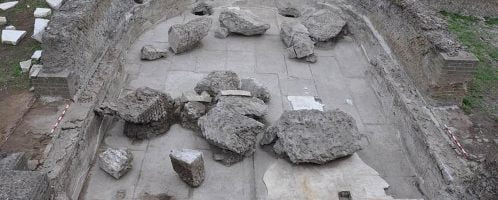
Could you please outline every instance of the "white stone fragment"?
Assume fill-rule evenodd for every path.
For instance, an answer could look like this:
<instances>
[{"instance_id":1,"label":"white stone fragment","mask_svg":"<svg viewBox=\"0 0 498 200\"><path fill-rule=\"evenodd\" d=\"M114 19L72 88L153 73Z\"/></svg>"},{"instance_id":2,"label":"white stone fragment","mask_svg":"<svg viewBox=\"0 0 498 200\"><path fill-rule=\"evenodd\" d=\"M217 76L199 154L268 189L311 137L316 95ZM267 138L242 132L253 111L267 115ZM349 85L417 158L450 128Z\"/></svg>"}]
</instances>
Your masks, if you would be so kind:
<instances>
[{"instance_id":1,"label":"white stone fragment","mask_svg":"<svg viewBox=\"0 0 498 200\"><path fill-rule=\"evenodd\" d=\"M47 27L50 20L40 18L36 18L35 20L33 36L31 37L41 43L42 41L42 36L45 31L46 26Z\"/></svg>"},{"instance_id":2,"label":"white stone fragment","mask_svg":"<svg viewBox=\"0 0 498 200\"><path fill-rule=\"evenodd\" d=\"M12 25L8 25L10 26L7 26L3 29L6 30L16 30L16 27Z\"/></svg>"},{"instance_id":3,"label":"white stone fragment","mask_svg":"<svg viewBox=\"0 0 498 200\"><path fill-rule=\"evenodd\" d=\"M38 74L41 70L43 66L41 65L33 65L30 70L29 76L31 77L29 78L36 78Z\"/></svg>"},{"instance_id":4,"label":"white stone fragment","mask_svg":"<svg viewBox=\"0 0 498 200\"><path fill-rule=\"evenodd\" d=\"M5 25L7 22L7 18L2 16L0 16L0 26Z\"/></svg>"},{"instance_id":5,"label":"white stone fragment","mask_svg":"<svg viewBox=\"0 0 498 200\"><path fill-rule=\"evenodd\" d=\"M315 97L311 96L288 96L288 99L291 103L292 109L295 110L318 110L323 111L323 104L320 103L315 100Z\"/></svg>"},{"instance_id":6,"label":"white stone fragment","mask_svg":"<svg viewBox=\"0 0 498 200\"><path fill-rule=\"evenodd\" d=\"M18 3L18 1L12 1L10 2L0 3L0 10L3 10L4 11L13 7L17 5Z\"/></svg>"},{"instance_id":7,"label":"white stone fragment","mask_svg":"<svg viewBox=\"0 0 498 200\"><path fill-rule=\"evenodd\" d=\"M221 90L220 93L221 96L245 96L250 97L252 96L251 92L243 90Z\"/></svg>"},{"instance_id":8,"label":"white stone fragment","mask_svg":"<svg viewBox=\"0 0 498 200\"><path fill-rule=\"evenodd\" d=\"M41 57L42 53L42 50L38 50L34 52L31 58L31 59L35 61L39 61Z\"/></svg>"},{"instance_id":9,"label":"white stone fragment","mask_svg":"<svg viewBox=\"0 0 498 200\"><path fill-rule=\"evenodd\" d=\"M28 60L20 62L20 67L22 71L22 73L24 73L29 72L31 67L32 61L31 59Z\"/></svg>"},{"instance_id":10,"label":"white stone fragment","mask_svg":"<svg viewBox=\"0 0 498 200\"><path fill-rule=\"evenodd\" d=\"M62 4L62 0L46 0L46 1L51 8L57 10L59 9Z\"/></svg>"},{"instance_id":11,"label":"white stone fragment","mask_svg":"<svg viewBox=\"0 0 498 200\"><path fill-rule=\"evenodd\" d=\"M132 166L133 155L132 154L129 150L123 149L116 149L108 148L107 150L99 154L98 159L98 164L100 168L112 176L116 179L118 179L122 176L127 173Z\"/></svg>"},{"instance_id":12,"label":"white stone fragment","mask_svg":"<svg viewBox=\"0 0 498 200\"><path fill-rule=\"evenodd\" d=\"M34 17L37 18L43 18L48 16L51 15L51 9L49 8L36 8L34 12Z\"/></svg>"},{"instance_id":13,"label":"white stone fragment","mask_svg":"<svg viewBox=\"0 0 498 200\"><path fill-rule=\"evenodd\" d=\"M17 45L18 42L26 35L26 31L10 30L3 30L2 32L1 43L4 44Z\"/></svg>"}]
</instances>

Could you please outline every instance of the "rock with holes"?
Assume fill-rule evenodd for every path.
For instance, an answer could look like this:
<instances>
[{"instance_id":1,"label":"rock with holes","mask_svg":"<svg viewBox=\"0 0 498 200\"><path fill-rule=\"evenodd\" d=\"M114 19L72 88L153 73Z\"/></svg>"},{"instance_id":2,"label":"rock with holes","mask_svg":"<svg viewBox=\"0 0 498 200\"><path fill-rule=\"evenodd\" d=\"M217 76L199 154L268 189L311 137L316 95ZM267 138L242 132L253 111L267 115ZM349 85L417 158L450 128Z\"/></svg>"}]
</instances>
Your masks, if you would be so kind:
<instances>
[{"instance_id":1,"label":"rock with holes","mask_svg":"<svg viewBox=\"0 0 498 200\"><path fill-rule=\"evenodd\" d=\"M183 53L196 47L203 38L208 35L208 33L212 25L212 19L208 17L201 17L192 20L184 24L178 24L171 26L168 32L168 40L170 47L175 54Z\"/></svg>"},{"instance_id":2,"label":"rock with holes","mask_svg":"<svg viewBox=\"0 0 498 200\"><path fill-rule=\"evenodd\" d=\"M280 35L284 44L288 47L287 50L290 58L305 58L310 56L314 54L314 43L311 39L307 28L302 24L298 22L282 22L281 28Z\"/></svg>"},{"instance_id":3,"label":"rock with holes","mask_svg":"<svg viewBox=\"0 0 498 200\"><path fill-rule=\"evenodd\" d=\"M200 151L188 149L175 149L170 152L169 156L171 160L174 171L177 173L184 182L193 187L199 187L204 180L205 176L204 162L201 150Z\"/></svg>"},{"instance_id":4,"label":"rock with holes","mask_svg":"<svg viewBox=\"0 0 498 200\"><path fill-rule=\"evenodd\" d=\"M231 7L226 9L221 12L219 17L220 25L228 29L229 33L235 33L247 36L258 35L264 34L270 27L270 25L251 12L246 10L242 10L237 7Z\"/></svg>"},{"instance_id":5,"label":"rock with holes","mask_svg":"<svg viewBox=\"0 0 498 200\"><path fill-rule=\"evenodd\" d=\"M329 10L323 9L302 17L302 24L309 30L310 36L314 41L321 42L327 41L332 39L336 37L342 30L345 27L346 23L338 13Z\"/></svg>"},{"instance_id":6,"label":"rock with holes","mask_svg":"<svg viewBox=\"0 0 498 200\"><path fill-rule=\"evenodd\" d=\"M238 96L220 96L216 105L216 107L229 111L233 112L249 117L256 119L259 119L266 115L268 111L268 107L263 101L259 99L254 97Z\"/></svg>"},{"instance_id":7,"label":"rock with holes","mask_svg":"<svg viewBox=\"0 0 498 200\"><path fill-rule=\"evenodd\" d=\"M294 163L310 163L323 164L336 159L350 155L361 149L360 143L360 135L354 119L349 115L339 110L329 111L324 112L316 110L298 110L296 111L285 111L277 122L266 130L263 138L260 142L262 145L274 143L273 148L276 153L285 155Z\"/></svg>"},{"instance_id":8,"label":"rock with holes","mask_svg":"<svg viewBox=\"0 0 498 200\"><path fill-rule=\"evenodd\" d=\"M241 82L241 90L245 90L250 92L252 96L262 100L266 103L267 103L270 101L271 97L271 95L266 87L262 84L258 82L254 79L253 78L250 78L246 79L242 79Z\"/></svg>"},{"instance_id":9,"label":"rock with holes","mask_svg":"<svg viewBox=\"0 0 498 200\"><path fill-rule=\"evenodd\" d=\"M204 1L201 1L194 5L194 7L192 9L192 14L197 15L203 16L204 15L212 15L213 11L213 7L208 3Z\"/></svg>"},{"instance_id":10,"label":"rock with holes","mask_svg":"<svg viewBox=\"0 0 498 200\"><path fill-rule=\"evenodd\" d=\"M125 129L124 131L125 135L131 138L142 139L151 138L160 134L166 133L171 125L175 122L176 115L174 114L175 106L174 100L169 95L147 87L140 88L122 98L117 99L115 102L111 102L105 103L94 110L100 114L117 116L125 121Z\"/></svg>"},{"instance_id":11,"label":"rock with holes","mask_svg":"<svg viewBox=\"0 0 498 200\"><path fill-rule=\"evenodd\" d=\"M210 95L215 96L222 90L238 90L240 87L240 80L238 76L235 72L231 71L214 71L212 72L211 72L204 78L199 82L197 84L194 89L198 94L200 94L204 91L208 92Z\"/></svg>"},{"instance_id":12,"label":"rock with holes","mask_svg":"<svg viewBox=\"0 0 498 200\"><path fill-rule=\"evenodd\" d=\"M257 135L263 132L264 125L256 120L238 113L229 111L217 106L210 110L207 114L200 118L198 122L203 137L211 144L228 151L244 156L249 156L253 154L255 150L256 138Z\"/></svg>"},{"instance_id":13,"label":"rock with holes","mask_svg":"<svg viewBox=\"0 0 498 200\"><path fill-rule=\"evenodd\" d=\"M117 149L109 148L103 152L98 155L98 164L100 168L109 174L116 179L119 179L125 174L132 168L132 164L133 156L130 150L122 149Z\"/></svg>"},{"instance_id":14,"label":"rock with holes","mask_svg":"<svg viewBox=\"0 0 498 200\"><path fill-rule=\"evenodd\" d=\"M181 123L182 127L191 129L192 130L200 130L197 124L198 119L203 116L206 112L207 108L206 107L203 103L199 102L189 102L185 103L181 113Z\"/></svg>"},{"instance_id":15,"label":"rock with holes","mask_svg":"<svg viewBox=\"0 0 498 200\"><path fill-rule=\"evenodd\" d=\"M142 47L141 52L141 60L156 60L168 56L168 51L167 49L163 49L157 48L151 45L146 45Z\"/></svg>"}]
</instances>

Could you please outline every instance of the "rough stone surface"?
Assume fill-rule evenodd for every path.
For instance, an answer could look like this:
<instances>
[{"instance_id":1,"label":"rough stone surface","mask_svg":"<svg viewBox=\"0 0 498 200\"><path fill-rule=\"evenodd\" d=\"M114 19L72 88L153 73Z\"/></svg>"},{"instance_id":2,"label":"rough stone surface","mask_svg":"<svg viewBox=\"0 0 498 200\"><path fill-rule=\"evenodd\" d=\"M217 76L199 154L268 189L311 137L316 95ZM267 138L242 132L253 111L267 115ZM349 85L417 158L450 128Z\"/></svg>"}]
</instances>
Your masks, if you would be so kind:
<instances>
[{"instance_id":1,"label":"rough stone surface","mask_svg":"<svg viewBox=\"0 0 498 200\"><path fill-rule=\"evenodd\" d=\"M213 7L209 4L203 1L201 1L194 5L193 10L192 8L192 13L196 15L211 15L213 12Z\"/></svg>"},{"instance_id":2,"label":"rough stone surface","mask_svg":"<svg viewBox=\"0 0 498 200\"><path fill-rule=\"evenodd\" d=\"M200 94L204 91L208 92L210 95L215 96L222 90L238 90L240 87L240 80L238 76L235 72L229 71L214 71L212 72L211 72L196 85L194 89L198 94Z\"/></svg>"},{"instance_id":3,"label":"rough stone surface","mask_svg":"<svg viewBox=\"0 0 498 200\"><path fill-rule=\"evenodd\" d=\"M215 37L220 39L224 39L224 38L228 37L229 33L229 30L227 28L223 27L218 27L215 31Z\"/></svg>"},{"instance_id":4,"label":"rough stone surface","mask_svg":"<svg viewBox=\"0 0 498 200\"><path fill-rule=\"evenodd\" d=\"M198 94L194 92L186 92L182 93L181 101L184 102L198 102L211 103L212 99L212 97L205 91L204 91L200 93L202 94Z\"/></svg>"},{"instance_id":5,"label":"rough stone surface","mask_svg":"<svg viewBox=\"0 0 498 200\"><path fill-rule=\"evenodd\" d=\"M26 31L16 30L8 30L6 29L2 31L2 38L1 36L2 44L18 45L16 44L26 35Z\"/></svg>"},{"instance_id":6,"label":"rough stone surface","mask_svg":"<svg viewBox=\"0 0 498 200\"><path fill-rule=\"evenodd\" d=\"M230 33L235 33L240 34L248 36L264 34L270 27L270 25L249 11L243 10L239 8L227 8L220 13L219 19L221 26L226 27Z\"/></svg>"},{"instance_id":7,"label":"rough stone surface","mask_svg":"<svg viewBox=\"0 0 498 200\"><path fill-rule=\"evenodd\" d=\"M262 84L258 82L254 79L250 78L246 79L242 79L241 82L241 90L245 90L251 92L252 96L262 100L266 103L270 101L271 95L266 87Z\"/></svg>"},{"instance_id":8,"label":"rough stone surface","mask_svg":"<svg viewBox=\"0 0 498 200\"><path fill-rule=\"evenodd\" d=\"M7 18L2 16L0 16L0 26L2 26L6 24L7 24Z\"/></svg>"},{"instance_id":9,"label":"rough stone surface","mask_svg":"<svg viewBox=\"0 0 498 200\"><path fill-rule=\"evenodd\" d=\"M12 1L8 2L0 3L0 10L3 10L4 11L8 9L12 8L18 4L20 2L18 1Z\"/></svg>"},{"instance_id":10,"label":"rough stone surface","mask_svg":"<svg viewBox=\"0 0 498 200\"><path fill-rule=\"evenodd\" d=\"M34 12L34 17L37 18L44 18L49 16L50 14L51 16L51 9L49 8L36 8Z\"/></svg>"},{"instance_id":11,"label":"rough stone surface","mask_svg":"<svg viewBox=\"0 0 498 200\"><path fill-rule=\"evenodd\" d=\"M181 123L184 128L188 128L194 130L200 130L197 124L197 120L205 114L207 109L205 105L199 102L187 102L184 106L181 115Z\"/></svg>"},{"instance_id":12,"label":"rough stone surface","mask_svg":"<svg viewBox=\"0 0 498 200\"><path fill-rule=\"evenodd\" d=\"M107 150L99 154L98 159L98 164L100 168L112 176L116 179L119 179L125 174L132 168L132 164L133 156L130 150L122 149L116 149L108 148Z\"/></svg>"},{"instance_id":13,"label":"rough stone surface","mask_svg":"<svg viewBox=\"0 0 498 200\"><path fill-rule=\"evenodd\" d=\"M339 110L329 111L324 112L316 110L300 110L298 111L287 111L283 113L279 120L265 131L264 137L261 141L261 144L269 144L275 141L273 148L276 153L285 155L294 163L310 163L323 164L332 160L350 155L362 148L359 144L360 136L355 120L347 114Z\"/></svg>"},{"instance_id":14,"label":"rough stone surface","mask_svg":"<svg viewBox=\"0 0 498 200\"><path fill-rule=\"evenodd\" d=\"M323 9L309 15L303 16L302 23L308 30L312 39L316 41L324 42L334 38L341 32L346 23L339 14L333 12L329 10Z\"/></svg>"},{"instance_id":15,"label":"rough stone surface","mask_svg":"<svg viewBox=\"0 0 498 200\"><path fill-rule=\"evenodd\" d=\"M169 156L171 160L173 168L184 182L193 187L197 187L201 185L205 178L204 162L203 157L201 151L186 149L179 150L172 150Z\"/></svg>"},{"instance_id":16,"label":"rough stone surface","mask_svg":"<svg viewBox=\"0 0 498 200\"><path fill-rule=\"evenodd\" d=\"M208 33L212 25L212 19L207 17L203 17L195 19L190 21L185 24L178 24L171 26L168 32L168 40L171 48L173 52L177 54L188 51L198 45L198 44Z\"/></svg>"},{"instance_id":17,"label":"rough stone surface","mask_svg":"<svg viewBox=\"0 0 498 200\"><path fill-rule=\"evenodd\" d=\"M36 18L35 21L34 27L34 31L32 37L34 39L41 43L42 42L42 38L43 34L45 31L46 27L47 27L50 20L38 18Z\"/></svg>"},{"instance_id":18,"label":"rough stone surface","mask_svg":"<svg viewBox=\"0 0 498 200\"><path fill-rule=\"evenodd\" d=\"M151 45L146 45L142 47L141 52L141 59L144 60L155 60L163 57L167 57L168 55L168 51L167 49L163 49L157 48Z\"/></svg>"},{"instance_id":19,"label":"rough stone surface","mask_svg":"<svg viewBox=\"0 0 498 200\"><path fill-rule=\"evenodd\" d=\"M254 97L234 96L220 96L218 101L216 107L229 111L237 113L252 118L259 119L266 115L268 111L268 107L263 101L259 99Z\"/></svg>"},{"instance_id":20,"label":"rough stone surface","mask_svg":"<svg viewBox=\"0 0 498 200\"><path fill-rule=\"evenodd\" d=\"M5 200L49 200L51 195L48 178L45 174L35 171L26 171L8 170L0 172L0 199Z\"/></svg>"},{"instance_id":21,"label":"rough stone surface","mask_svg":"<svg viewBox=\"0 0 498 200\"><path fill-rule=\"evenodd\" d=\"M27 169L27 157L24 152L12 153L4 153L0 152L0 170L23 170Z\"/></svg>"},{"instance_id":22,"label":"rough stone surface","mask_svg":"<svg viewBox=\"0 0 498 200\"><path fill-rule=\"evenodd\" d=\"M309 56L314 54L314 43L311 39L307 28L302 24L298 22L282 22L281 28L280 35L284 43L288 48L287 50L290 58L305 58Z\"/></svg>"},{"instance_id":23,"label":"rough stone surface","mask_svg":"<svg viewBox=\"0 0 498 200\"><path fill-rule=\"evenodd\" d=\"M251 118L241 115L237 113L216 107L212 109L204 116L199 119L198 123L201 129L201 132L208 142L222 149L224 149L240 155L248 156L253 154L255 150L256 138L258 134L263 132L264 124L261 123Z\"/></svg>"}]
</instances>

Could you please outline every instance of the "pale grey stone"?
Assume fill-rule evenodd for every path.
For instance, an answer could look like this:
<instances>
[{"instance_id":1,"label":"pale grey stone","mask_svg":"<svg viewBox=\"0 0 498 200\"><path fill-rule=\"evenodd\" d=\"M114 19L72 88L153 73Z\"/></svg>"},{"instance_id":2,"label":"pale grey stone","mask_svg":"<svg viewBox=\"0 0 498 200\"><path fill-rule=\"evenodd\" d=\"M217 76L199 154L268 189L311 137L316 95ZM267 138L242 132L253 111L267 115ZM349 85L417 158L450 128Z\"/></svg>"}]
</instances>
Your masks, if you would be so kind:
<instances>
[{"instance_id":1,"label":"pale grey stone","mask_svg":"<svg viewBox=\"0 0 498 200\"><path fill-rule=\"evenodd\" d=\"M309 15L303 16L302 23L308 30L312 39L316 41L324 42L336 37L342 30L346 23L339 14L326 9L322 9Z\"/></svg>"},{"instance_id":2,"label":"pale grey stone","mask_svg":"<svg viewBox=\"0 0 498 200\"><path fill-rule=\"evenodd\" d=\"M259 119L266 115L268 111L268 107L263 101L259 99L254 97L236 96L220 96L216 105L216 107L229 111L233 112L249 117Z\"/></svg>"},{"instance_id":3,"label":"pale grey stone","mask_svg":"<svg viewBox=\"0 0 498 200\"><path fill-rule=\"evenodd\" d=\"M243 90L250 91L253 97L255 97L262 100L266 103L270 101L271 95L266 87L252 78L247 78L249 79L242 79L241 82L241 89Z\"/></svg>"},{"instance_id":4,"label":"pale grey stone","mask_svg":"<svg viewBox=\"0 0 498 200\"><path fill-rule=\"evenodd\" d=\"M220 93L221 96L244 96L248 97L252 96L251 93L251 92L243 90L221 90Z\"/></svg>"},{"instance_id":5,"label":"pale grey stone","mask_svg":"<svg viewBox=\"0 0 498 200\"><path fill-rule=\"evenodd\" d=\"M335 159L348 156L361 149L360 142L360 135L354 119L349 115L339 110L329 111L324 112L316 110L299 110L297 111L285 111L277 122L267 129L263 138L260 142L263 145L275 142L273 148L276 153L285 155L294 163L310 163L323 164Z\"/></svg>"},{"instance_id":6,"label":"pale grey stone","mask_svg":"<svg viewBox=\"0 0 498 200\"><path fill-rule=\"evenodd\" d=\"M285 45L288 47L287 50L290 58L305 58L309 56L314 54L314 43L311 39L307 28L302 24L298 22L282 22L281 28L280 35Z\"/></svg>"},{"instance_id":7,"label":"pale grey stone","mask_svg":"<svg viewBox=\"0 0 498 200\"><path fill-rule=\"evenodd\" d=\"M193 187L197 187L201 185L205 178L205 170L203 157L201 151L194 150L188 149L178 149L180 150L175 149L170 152L169 156L171 160L172 164L174 170L184 182Z\"/></svg>"},{"instance_id":8,"label":"pale grey stone","mask_svg":"<svg viewBox=\"0 0 498 200\"><path fill-rule=\"evenodd\" d=\"M169 56L168 55L168 51L167 49L163 49L157 48L151 45L146 45L142 47L141 52L141 59L144 60L154 60Z\"/></svg>"},{"instance_id":9,"label":"pale grey stone","mask_svg":"<svg viewBox=\"0 0 498 200\"><path fill-rule=\"evenodd\" d=\"M211 96L215 96L222 90L238 90L240 87L240 80L238 76L235 72L229 71L213 71L208 74L207 77L203 78L200 82L198 82L194 89L198 94L202 93L204 91L208 92Z\"/></svg>"},{"instance_id":10,"label":"pale grey stone","mask_svg":"<svg viewBox=\"0 0 498 200\"><path fill-rule=\"evenodd\" d=\"M2 44L4 44L17 45L20 40L26 35L26 31L14 30L7 30L7 29L2 31L2 38L1 36Z\"/></svg>"},{"instance_id":11,"label":"pale grey stone","mask_svg":"<svg viewBox=\"0 0 498 200\"><path fill-rule=\"evenodd\" d=\"M223 27L218 27L215 31L215 37L220 39L224 39L224 38L228 37L229 33L229 30L227 28Z\"/></svg>"},{"instance_id":12,"label":"pale grey stone","mask_svg":"<svg viewBox=\"0 0 498 200\"><path fill-rule=\"evenodd\" d=\"M223 10L220 14L219 19L221 26L226 27L230 33L234 33L241 34L246 36L259 35L263 34L270 28L270 24L267 23L249 11L245 10L241 10L240 8L236 7L232 7Z\"/></svg>"},{"instance_id":13,"label":"pale grey stone","mask_svg":"<svg viewBox=\"0 0 498 200\"><path fill-rule=\"evenodd\" d=\"M132 163L133 157L132 153L128 150L124 149L118 149L108 148L107 150L99 154L98 159L98 164L100 168L109 174L116 179L119 179L125 174L132 168Z\"/></svg>"},{"instance_id":14,"label":"pale grey stone","mask_svg":"<svg viewBox=\"0 0 498 200\"><path fill-rule=\"evenodd\" d=\"M192 20L184 24L178 24L171 26L168 32L168 39L170 47L175 54L183 53L197 46L200 41L206 36L207 36L210 29L212 25L212 19L208 17L201 17Z\"/></svg>"}]
</instances>

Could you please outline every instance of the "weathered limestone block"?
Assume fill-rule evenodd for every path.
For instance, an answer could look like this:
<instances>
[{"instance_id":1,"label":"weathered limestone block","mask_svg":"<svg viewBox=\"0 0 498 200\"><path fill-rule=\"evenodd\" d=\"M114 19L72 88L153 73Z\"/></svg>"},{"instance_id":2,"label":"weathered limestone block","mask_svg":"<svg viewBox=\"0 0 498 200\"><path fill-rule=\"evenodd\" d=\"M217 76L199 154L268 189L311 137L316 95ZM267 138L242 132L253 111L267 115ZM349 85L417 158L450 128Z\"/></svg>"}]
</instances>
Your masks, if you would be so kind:
<instances>
[{"instance_id":1,"label":"weathered limestone block","mask_svg":"<svg viewBox=\"0 0 498 200\"><path fill-rule=\"evenodd\" d=\"M188 128L194 130L200 130L197 124L198 119L203 116L206 112L207 109L205 105L199 102L187 102L184 106L181 115L181 123L184 128Z\"/></svg>"},{"instance_id":2,"label":"weathered limestone block","mask_svg":"<svg viewBox=\"0 0 498 200\"><path fill-rule=\"evenodd\" d=\"M163 49L157 48L151 45L146 45L142 47L141 52L141 59L144 60L154 60L159 59L163 57L167 57L168 55L168 51L167 49Z\"/></svg>"},{"instance_id":3,"label":"weathered limestone block","mask_svg":"<svg viewBox=\"0 0 498 200\"><path fill-rule=\"evenodd\" d=\"M184 24L178 24L171 26L168 32L168 39L170 47L175 54L183 53L197 46L200 41L206 36L207 36L210 29L212 25L212 19L208 17L201 17L192 20Z\"/></svg>"},{"instance_id":4,"label":"weathered limestone block","mask_svg":"<svg viewBox=\"0 0 498 200\"><path fill-rule=\"evenodd\" d=\"M240 87L240 80L238 76L235 72L229 71L214 71L210 73L198 83L197 84L194 89L198 94L200 94L204 91L208 92L210 95L215 96L222 90L238 90Z\"/></svg>"},{"instance_id":5,"label":"weathered limestone block","mask_svg":"<svg viewBox=\"0 0 498 200\"><path fill-rule=\"evenodd\" d=\"M202 15L200 16L207 15L212 15L213 11L213 7L209 4L204 1L201 1L194 5L193 10L192 8L192 13L195 15Z\"/></svg>"},{"instance_id":6,"label":"weathered limestone block","mask_svg":"<svg viewBox=\"0 0 498 200\"><path fill-rule=\"evenodd\" d=\"M329 111L324 112L316 110L299 110L297 111L285 111L277 122L266 130L263 139L259 142L263 145L275 142L273 149L278 154L284 154L294 163L310 163L323 164L332 160L350 155L361 149L360 143L360 135L354 119L347 114L339 110Z\"/></svg>"},{"instance_id":7,"label":"weathered limestone block","mask_svg":"<svg viewBox=\"0 0 498 200\"><path fill-rule=\"evenodd\" d=\"M99 154L98 159L98 164L101 169L112 176L116 179L121 178L125 174L132 168L132 164L133 156L130 150L122 149L116 149L108 148L107 150Z\"/></svg>"},{"instance_id":8,"label":"weathered limestone block","mask_svg":"<svg viewBox=\"0 0 498 200\"><path fill-rule=\"evenodd\" d=\"M263 132L264 124L261 123L251 118L241 115L237 113L228 111L218 107L216 107L211 109L208 113L199 119L198 123L202 134L210 144L212 144L222 149L224 149L240 155L248 156L253 154L255 150L256 137L258 134Z\"/></svg>"},{"instance_id":9,"label":"weathered limestone block","mask_svg":"<svg viewBox=\"0 0 498 200\"><path fill-rule=\"evenodd\" d=\"M226 27L230 33L234 33L241 34L246 36L259 35L264 34L270 27L270 25L249 11L245 10L241 10L240 8L236 7L231 7L233 8L228 8L224 10L220 13L219 19L221 26Z\"/></svg>"},{"instance_id":10,"label":"weathered limestone block","mask_svg":"<svg viewBox=\"0 0 498 200\"><path fill-rule=\"evenodd\" d=\"M346 23L338 13L329 10L323 9L309 15L303 16L302 23L308 30L312 39L318 42L322 42L327 41L336 37L342 30Z\"/></svg>"},{"instance_id":11,"label":"weathered limestone block","mask_svg":"<svg viewBox=\"0 0 498 200\"><path fill-rule=\"evenodd\" d=\"M281 28L280 35L284 43L288 48L289 58L305 58L314 54L314 43L311 39L308 30L305 26L298 22L282 22Z\"/></svg>"},{"instance_id":12,"label":"weathered limestone block","mask_svg":"<svg viewBox=\"0 0 498 200\"><path fill-rule=\"evenodd\" d=\"M252 96L262 100L266 103L270 101L271 96L267 88L262 84L256 81L255 79L250 78L248 79L242 79L241 82L241 90L245 90L251 92Z\"/></svg>"},{"instance_id":13,"label":"weathered limestone block","mask_svg":"<svg viewBox=\"0 0 498 200\"><path fill-rule=\"evenodd\" d=\"M220 96L216 105L216 107L229 111L233 112L249 117L256 119L259 119L266 115L268 111L268 107L263 101L259 99L254 97L234 96Z\"/></svg>"},{"instance_id":14,"label":"weathered limestone block","mask_svg":"<svg viewBox=\"0 0 498 200\"><path fill-rule=\"evenodd\" d=\"M201 185L205 178L205 173L203 156L201 151L186 149L179 150L172 150L169 156L171 160L173 168L184 182L193 187L197 187Z\"/></svg>"},{"instance_id":15,"label":"weathered limestone block","mask_svg":"<svg viewBox=\"0 0 498 200\"><path fill-rule=\"evenodd\" d=\"M117 116L125 121L125 127L124 134L130 138L143 139L150 138L167 132L169 128L175 121L176 116L174 114L174 100L169 95L153 89L147 87L143 88L139 88L135 91L111 103L105 103L94 110L98 113Z\"/></svg>"}]
</instances>

